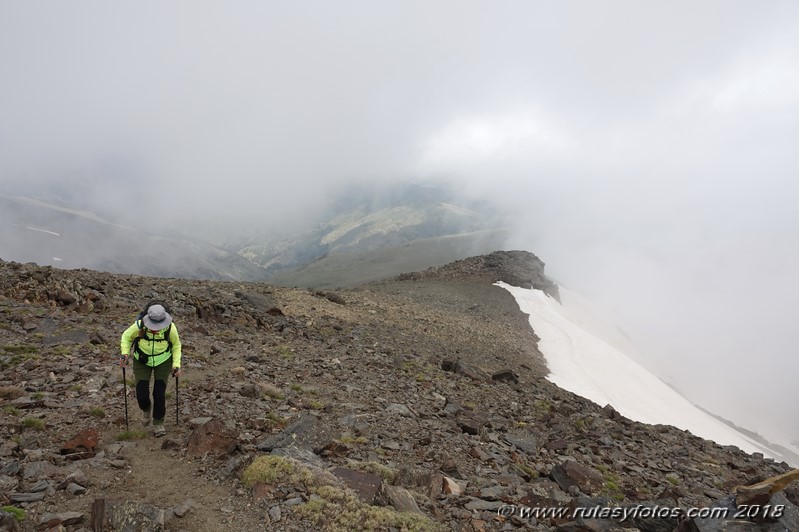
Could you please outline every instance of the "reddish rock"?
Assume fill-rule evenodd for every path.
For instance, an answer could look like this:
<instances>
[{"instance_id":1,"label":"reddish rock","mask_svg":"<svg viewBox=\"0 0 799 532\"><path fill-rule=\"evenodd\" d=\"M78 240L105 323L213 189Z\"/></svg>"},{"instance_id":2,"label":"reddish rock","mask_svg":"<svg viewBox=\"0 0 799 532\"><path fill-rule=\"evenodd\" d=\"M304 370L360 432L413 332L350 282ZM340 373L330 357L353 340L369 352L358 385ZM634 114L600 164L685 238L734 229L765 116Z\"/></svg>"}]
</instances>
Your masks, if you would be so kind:
<instances>
[{"instance_id":1,"label":"reddish rock","mask_svg":"<svg viewBox=\"0 0 799 532\"><path fill-rule=\"evenodd\" d=\"M374 501L383 479L378 475L365 473L344 468L336 468L331 471L335 476L342 480L347 486L358 494L360 498L371 505Z\"/></svg>"},{"instance_id":2,"label":"reddish rock","mask_svg":"<svg viewBox=\"0 0 799 532\"><path fill-rule=\"evenodd\" d=\"M213 456L220 457L231 453L237 448L237 440L234 433L227 428L220 420L211 420L204 424L199 426L191 433L188 443L188 452L195 457L203 456L206 452Z\"/></svg>"},{"instance_id":3,"label":"reddish rock","mask_svg":"<svg viewBox=\"0 0 799 532\"><path fill-rule=\"evenodd\" d=\"M99 432L95 428L90 428L82 431L73 438L62 445L60 451L62 455L67 455L71 459L83 459L95 456L95 449L99 441Z\"/></svg>"},{"instance_id":4,"label":"reddish rock","mask_svg":"<svg viewBox=\"0 0 799 532\"><path fill-rule=\"evenodd\" d=\"M253 491L253 500L257 501L270 498L271 494L277 489L275 487L267 484L258 483L253 486L252 493Z\"/></svg>"},{"instance_id":5,"label":"reddish rock","mask_svg":"<svg viewBox=\"0 0 799 532\"><path fill-rule=\"evenodd\" d=\"M555 480L562 490L567 492L571 486L576 486L585 494L592 495L600 492L604 484L604 479L601 474L596 470L572 460L567 461L554 467L551 474L552 479Z\"/></svg>"}]
</instances>

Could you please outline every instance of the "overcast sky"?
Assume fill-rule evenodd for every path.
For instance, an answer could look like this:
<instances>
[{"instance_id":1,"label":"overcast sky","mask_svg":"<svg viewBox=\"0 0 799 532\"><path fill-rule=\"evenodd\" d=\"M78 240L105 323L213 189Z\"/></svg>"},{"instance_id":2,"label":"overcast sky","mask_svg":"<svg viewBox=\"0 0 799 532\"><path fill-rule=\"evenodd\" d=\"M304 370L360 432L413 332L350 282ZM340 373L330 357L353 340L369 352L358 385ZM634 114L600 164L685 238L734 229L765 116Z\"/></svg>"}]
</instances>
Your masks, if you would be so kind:
<instances>
[{"instance_id":1,"label":"overcast sky","mask_svg":"<svg viewBox=\"0 0 799 532\"><path fill-rule=\"evenodd\" d=\"M319 205L342 184L366 180L441 181L455 185L471 197L490 199L510 213L516 230L512 245L538 253L554 278L609 309L649 358L693 400L722 415L767 433L799 427L793 408L799 400L799 356L794 341L799 293L799 4L790 1L614 2L455 1L141 2L0 0L0 181L6 194L44 184L57 186L127 217L144 211L181 226L199 218L286 223Z\"/></svg>"}]
</instances>

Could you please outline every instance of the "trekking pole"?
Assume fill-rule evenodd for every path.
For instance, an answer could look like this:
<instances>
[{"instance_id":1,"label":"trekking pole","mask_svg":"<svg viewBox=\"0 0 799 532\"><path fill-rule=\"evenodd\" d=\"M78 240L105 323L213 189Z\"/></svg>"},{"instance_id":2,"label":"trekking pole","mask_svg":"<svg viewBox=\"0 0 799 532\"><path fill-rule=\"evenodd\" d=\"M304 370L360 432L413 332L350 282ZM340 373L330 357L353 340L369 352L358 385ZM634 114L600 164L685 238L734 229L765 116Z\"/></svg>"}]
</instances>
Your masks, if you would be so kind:
<instances>
[{"instance_id":1,"label":"trekking pole","mask_svg":"<svg viewBox=\"0 0 799 532\"><path fill-rule=\"evenodd\" d=\"M176 425L180 424L179 423L179 377L175 375L176 385Z\"/></svg>"},{"instance_id":2,"label":"trekking pole","mask_svg":"<svg viewBox=\"0 0 799 532\"><path fill-rule=\"evenodd\" d=\"M126 371L126 367L122 365L123 381L123 392L125 407L125 414L126 430L129 431L128 405L127 398L127 390Z\"/></svg>"}]
</instances>

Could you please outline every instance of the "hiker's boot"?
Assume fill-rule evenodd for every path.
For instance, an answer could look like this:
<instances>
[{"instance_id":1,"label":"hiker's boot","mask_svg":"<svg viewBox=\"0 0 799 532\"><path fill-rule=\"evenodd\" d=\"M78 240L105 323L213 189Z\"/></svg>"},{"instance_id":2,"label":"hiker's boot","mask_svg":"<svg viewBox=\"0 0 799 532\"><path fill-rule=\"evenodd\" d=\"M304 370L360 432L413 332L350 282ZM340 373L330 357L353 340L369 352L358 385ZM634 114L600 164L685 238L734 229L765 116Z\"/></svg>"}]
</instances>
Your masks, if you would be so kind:
<instances>
[{"instance_id":1,"label":"hiker's boot","mask_svg":"<svg viewBox=\"0 0 799 532\"><path fill-rule=\"evenodd\" d=\"M166 435L166 431L164 426L163 423L159 423L161 424L154 424L153 426L153 430L154 436L158 438Z\"/></svg>"},{"instance_id":2,"label":"hiker's boot","mask_svg":"<svg viewBox=\"0 0 799 532\"><path fill-rule=\"evenodd\" d=\"M146 411L142 411L142 418L141 416L143 427L148 427L151 421L151 412L148 410L144 410Z\"/></svg>"}]
</instances>

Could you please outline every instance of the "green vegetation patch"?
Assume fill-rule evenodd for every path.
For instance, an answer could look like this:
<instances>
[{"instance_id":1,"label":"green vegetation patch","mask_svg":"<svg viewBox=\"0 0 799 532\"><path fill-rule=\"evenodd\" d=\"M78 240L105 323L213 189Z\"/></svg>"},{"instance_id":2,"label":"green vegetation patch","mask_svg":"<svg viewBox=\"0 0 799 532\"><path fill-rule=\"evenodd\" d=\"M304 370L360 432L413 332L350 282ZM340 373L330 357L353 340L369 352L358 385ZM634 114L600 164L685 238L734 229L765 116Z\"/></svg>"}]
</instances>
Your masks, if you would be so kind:
<instances>
[{"instance_id":1,"label":"green vegetation patch","mask_svg":"<svg viewBox=\"0 0 799 532\"><path fill-rule=\"evenodd\" d=\"M37 347L29 345L15 344L8 344L0 346L0 368L3 369L16 366L24 362L29 359L38 358Z\"/></svg>"},{"instance_id":2,"label":"green vegetation patch","mask_svg":"<svg viewBox=\"0 0 799 532\"><path fill-rule=\"evenodd\" d=\"M408 512L399 512L389 507L380 507L367 504L350 492L331 486L321 486L311 491L319 497L311 499L308 503L298 506L295 511L302 516L311 520L318 528L332 531L375 530L397 529L409 532L436 532L445 530L443 526L422 515Z\"/></svg>"},{"instance_id":3,"label":"green vegetation patch","mask_svg":"<svg viewBox=\"0 0 799 532\"><path fill-rule=\"evenodd\" d=\"M44 420L38 418L32 417L25 417L22 422L23 427L28 428L35 430L43 430L45 426Z\"/></svg>"},{"instance_id":4,"label":"green vegetation patch","mask_svg":"<svg viewBox=\"0 0 799 532\"><path fill-rule=\"evenodd\" d=\"M37 347L29 345L19 344L8 344L0 346L0 350L3 354L12 355L20 355L33 354L38 351Z\"/></svg>"},{"instance_id":5,"label":"green vegetation patch","mask_svg":"<svg viewBox=\"0 0 799 532\"><path fill-rule=\"evenodd\" d=\"M268 455L258 457L246 468L242 474L242 480L249 488L256 484L270 484L283 483L303 484L307 486L315 484L315 476L310 469L299 464L292 460L279 456Z\"/></svg>"},{"instance_id":6,"label":"green vegetation patch","mask_svg":"<svg viewBox=\"0 0 799 532\"><path fill-rule=\"evenodd\" d=\"M621 486L620 478L607 467L603 464L599 464L597 468L602 474L604 481L602 492L605 495L616 501L621 501L625 499L625 494Z\"/></svg>"},{"instance_id":7,"label":"green vegetation patch","mask_svg":"<svg viewBox=\"0 0 799 532\"><path fill-rule=\"evenodd\" d=\"M243 472L241 477L244 484L251 487L257 484L302 484L314 495L308 503L296 507L294 511L301 516L310 520L320 529L335 531L397 529L410 532L443 531L443 527L424 516L406 512L399 512L391 508L373 506L365 503L350 491L333 486L335 480L332 476L321 474L291 459L279 456L265 455L256 458ZM363 465L359 466L353 461L351 466L392 477L396 474L381 464Z\"/></svg>"},{"instance_id":8,"label":"green vegetation patch","mask_svg":"<svg viewBox=\"0 0 799 532\"><path fill-rule=\"evenodd\" d=\"M117 441L126 441L143 439L147 437L147 432L139 430L130 430L120 433L117 437Z\"/></svg>"},{"instance_id":9,"label":"green vegetation patch","mask_svg":"<svg viewBox=\"0 0 799 532\"><path fill-rule=\"evenodd\" d=\"M25 520L26 516L25 510L18 508L14 506L2 506L2 510L14 516L14 518L17 522L21 522Z\"/></svg>"},{"instance_id":10,"label":"green vegetation patch","mask_svg":"<svg viewBox=\"0 0 799 532\"><path fill-rule=\"evenodd\" d=\"M3 409L5 413L9 415L16 416L18 416L22 414L22 410L12 405L6 405Z\"/></svg>"},{"instance_id":11,"label":"green vegetation patch","mask_svg":"<svg viewBox=\"0 0 799 532\"><path fill-rule=\"evenodd\" d=\"M353 460L348 460L347 467L354 470L377 475L384 479L388 484L392 484L395 482L398 472L397 470L377 462L370 461L368 462L364 462Z\"/></svg>"}]
</instances>

